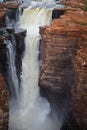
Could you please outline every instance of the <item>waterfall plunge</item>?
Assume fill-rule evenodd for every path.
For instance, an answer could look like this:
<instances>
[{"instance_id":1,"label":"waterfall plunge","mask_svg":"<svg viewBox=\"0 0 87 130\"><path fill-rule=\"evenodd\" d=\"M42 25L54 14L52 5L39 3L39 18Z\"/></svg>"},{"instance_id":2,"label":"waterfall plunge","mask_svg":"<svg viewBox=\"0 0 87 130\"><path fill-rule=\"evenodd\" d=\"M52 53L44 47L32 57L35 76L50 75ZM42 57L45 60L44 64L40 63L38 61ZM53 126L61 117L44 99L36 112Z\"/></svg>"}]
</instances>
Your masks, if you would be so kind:
<instances>
[{"instance_id":1,"label":"waterfall plunge","mask_svg":"<svg viewBox=\"0 0 87 130\"><path fill-rule=\"evenodd\" d=\"M39 44L40 37L39 30L39 26L49 25L51 21L51 17L52 11L39 8L35 8L37 9L25 9L20 21L21 21L21 28L26 29L27 29L27 35L25 40L26 48L25 53L22 64L22 88L23 90L22 91L25 98L26 96L26 105L29 99L29 101L31 100L35 101L39 95L38 78L39 80L39 60L38 62ZM26 89L24 88L26 87ZM26 86L25 85L26 83Z\"/></svg>"},{"instance_id":2,"label":"waterfall plunge","mask_svg":"<svg viewBox=\"0 0 87 130\"><path fill-rule=\"evenodd\" d=\"M48 9L37 7L39 8L30 8L30 7L26 9L25 8L23 14L20 19L19 26L20 24L20 28L28 30L27 31L27 35L25 39L25 53L22 62L22 69L21 84L21 88L18 100L17 102L13 101L14 102L10 102L9 117L9 130L59 130L61 125L61 124L55 116L51 118L50 113L51 111L50 106L46 99L40 97L38 84L39 74L39 64L40 64L38 60L39 46L40 35L39 32L39 26L41 26L50 25L52 13L52 10L46 10Z\"/></svg>"},{"instance_id":3,"label":"waterfall plunge","mask_svg":"<svg viewBox=\"0 0 87 130\"><path fill-rule=\"evenodd\" d=\"M16 73L16 69L14 61L15 61L15 58L13 52L14 52L13 49L12 42L11 44L9 40L8 43L10 44L7 45L8 53L8 61L9 65L8 70L8 76L10 80L9 82L9 86L13 97L15 98L18 99L19 95L18 85L19 87L19 85ZM12 98L11 100L13 100ZM11 87L11 85L12 85L12 86ZM13 90L14 90L14 91L13 92ZM11 96L11 95L10 94L10 96ZM13 95L14 95L15 96L13 96Z\"/></svg>"}]
</instances>

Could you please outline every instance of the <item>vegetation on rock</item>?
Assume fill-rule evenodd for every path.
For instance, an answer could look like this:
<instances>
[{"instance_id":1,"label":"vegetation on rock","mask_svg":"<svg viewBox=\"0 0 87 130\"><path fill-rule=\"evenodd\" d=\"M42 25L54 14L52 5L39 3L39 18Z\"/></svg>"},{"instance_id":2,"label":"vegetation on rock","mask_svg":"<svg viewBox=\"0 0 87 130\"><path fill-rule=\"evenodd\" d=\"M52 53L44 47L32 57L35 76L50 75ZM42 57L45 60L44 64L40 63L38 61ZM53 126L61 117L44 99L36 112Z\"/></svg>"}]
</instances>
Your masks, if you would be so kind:
<instances>
[{"instance_id":1,"label":"vegetation on rock","mask_svg":"<svg viewBox=\"0 0 87 130\"><path fill-rule=\"evenodd\" d=\"M87 0L84 2L84 5L83 10L86 11L87 11Z\"/></svg>"}]
</instances>

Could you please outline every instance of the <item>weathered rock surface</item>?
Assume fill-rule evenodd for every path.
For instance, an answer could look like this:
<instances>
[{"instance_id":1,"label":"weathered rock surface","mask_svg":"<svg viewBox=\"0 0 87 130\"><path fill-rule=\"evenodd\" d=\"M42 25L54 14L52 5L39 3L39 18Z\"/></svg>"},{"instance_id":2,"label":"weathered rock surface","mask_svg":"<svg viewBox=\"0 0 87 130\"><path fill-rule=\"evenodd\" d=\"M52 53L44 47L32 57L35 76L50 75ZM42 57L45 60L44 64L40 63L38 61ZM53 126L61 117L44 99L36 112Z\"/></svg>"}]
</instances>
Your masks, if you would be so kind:
<instances>
[{"instance_id":1,"label":"weathered rock surface","mask_svg":"<svg viewBox=\"0 0 87 130\"><path fill-rule=\"evenodd\" d=\"M0 73L0 130L7 130L8 126L8 91L6 89L6 85L4 79Z\"/></svg>"},{"instance_id":2,"label":"weathered rock surface","mask_svg":"<svg viewBox=\"0 0 87 130\"><path fill-rule=\"evenodd\" d=\"M19 5L21 5L19 3L15 2L11 2L1 3L0 1L0 27L3 26L7 26L5 25L9 23L7 23L8 21L6 21L6 17L7 17L11 20L15 20L16 21L17 10ZM11 21L9 21L9 22L10 22Z\"/></svg>"},{"instance_id":3,"label":"weathered rock surface","mask_svg":"<svg viewBox=\"0 0 87 130\"><path fill-rule=\"evenodd\" d=\"M15 63L17 71L17 75L20 82L21 78L20 80L20 74L22 70L21 71L22 67L22 60L25 48L24 37L25 39L26 34L26 30L24 30L20 29L22 30L17 30L15 33L15 37L17 45L16 43L16 59Z\"/></svg>"},{"instance_id":4,"label":"weathered rock surface","mask_svg":"<svg viewBox=\"0 0 87 130\"><path fill-rule=\"evenodd\" d=\"M15 64L17 68L17 74L20 82L21 65L22 64L21 61L21 57L22 59L24 48L25 50L24 43L24 38L26 35L26 31L24 30L16 30L15 32L14 25L15 23L17 19L16 20L17 13L17 9L19 5L19 3L13 2L14 3L8 2L6 3L0 3L0 130L7 130L8 128L8 90L9 90L8 86L6 85L8 85L10 81L8 76L8 67L9 65L7 61L8 61L8 54L7 56L8 52L7 45L10 43L8 42L12 43L15 53L16 53L15 58ZM6 17L9 17L9 22L12 24L7 23L7 21ZM9 94L11 95L10 92ZM8 89L6 89L7 87Z\"/></svg>"},{"instance_id":5,"label":"weathered rock surface","mask_svg":"<svg viewBox=\"0 0 87 130\"><path fill-rule=\"evenodd\" d=\"M75 76L75 80L76 84L75 88L74 88L72 93L73 95L73 103L75 112L74 114L75 118L77 121L80 126L81 124L81 128L83 128L83 130L86 130L87 128L87 27L86 29L85 27L86 31L83 35L82 33L82 36L79 42L80 48L77 52L77 54L74 60L74 64Z\"/></svg>"},{"instance_id":6,"label":"weathered rock surface","mask_svg":"<svg viewBox=\"0 0 87 130\"><path fill-rule=\"evenodd\" d=\"M87 101L87 60L87 47L86 49L87 43L87 11L83 12L83 4L72 1L66 1L66 5L65 9L66 11L64 15L63 15L58 19L53 20L50 27L42 27L40 30L40 34L41 32L42 39L40 47L41 51L42 63L40 79L40 83L39 83L41 88L44 92L54 108L56 107L58 111L59 105L62 113L63 111L64 113L63 106L65 110L65 111L64 115L68 109L68 114L70 111L73 112L73 117L82 130L86 130L87 128L87 107L86 109ZM71 130L74 130L79 128L74 128L71 123L71 127L65 128ZM72 105L73 109L72 111L70 106Z\"/></svg>"},{"instance_id":7,"label":"weathered rock surface","mask_svg":"<svg viewBox=\"0 0 87 130\"><path fill-rule=\"evenodd\" d=\"M66 5L64 9L60 10L55 9L53 12L53 22L52 22L50 27L44 27L40 29L41 37L42 35L42 40L40 46L42 62L40 78L40 82L39 83L41 88L41 92L43 96L45 95L51 103L51 107L56 110L59 114L60 118L64 118L61 116L64 115L68 121L66 121L62 128L62 130L86 130L87 128L87 107L86 109L87 103L87 11L83 11L84 6L83 4L83 0L77 0L75 1L71 0L66 1L68 0L61 2ZM21 61L21 57L23 56L24 46L24 38L26 34L26 30L19 30L15 32L13 25L16 22L16 17L17 9L19 5L19 3L13 3L9 0L9 2L4 3L0 3L0 58L0 73L5 73L7 69L6 66L7 66L6 59L6 44L2 44L7 40L10 40L13 44L14 47L16 44L15 52L16 50L16 59L15 63L17 68L17 74L20 81ZM8 109L8 93L5 87L5 82L1 74L0 75L0 130L7 130L8 114L7 115ZM10 22L15 20L15 22L12 23L10 28L6 28L7 24L6 21L6 16L8 16L10 20ZM68 119L67 114L71 114L69 118ZM76 126L79 124L80 128ZM76 123L74 123L73 119L74 119ZM67 124L70 123L69 125Z\"/></svg>"}]
</instances>

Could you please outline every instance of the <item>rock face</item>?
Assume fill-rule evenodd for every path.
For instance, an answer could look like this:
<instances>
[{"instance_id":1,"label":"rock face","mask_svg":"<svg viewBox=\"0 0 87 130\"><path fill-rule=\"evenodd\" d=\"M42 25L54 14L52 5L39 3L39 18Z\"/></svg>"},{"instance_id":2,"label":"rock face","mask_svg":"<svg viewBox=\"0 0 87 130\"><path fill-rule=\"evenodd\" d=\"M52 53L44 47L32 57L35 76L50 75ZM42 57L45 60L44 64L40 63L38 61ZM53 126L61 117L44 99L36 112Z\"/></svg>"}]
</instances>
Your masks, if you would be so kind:
<instances>
[{"instance_id":1,"label":"rock face","mask_svg":"<svg viewBox=\"0 0 87 130\"><path fill-rule=\"evenodd\" d=\"M85 31L84 34L81 35L81 39L79 40L79 44L80 48L77 52L77 54L74 60L74 65L75 75L75 79L76 85L73 91L73 101L75 113L74 115L79 125L81 125L81 128L83 128L83 130L86 130L87 128L87 27L83 30Z\"/></svg>"},{"instance_id":2,"label":"rock face","mask_svg":"<svg viewBox=\"0 0 87 130\"><path fill-rule=\"evenodd\" d=\"M52 108L56 109L56 111L62 112L65 118L67 112L69 115L69 112L73 113L73 117L79 126L80 126L81 130L86 130L87 128L87 107L86 109L87 101L87 54L86 50L87 42L87 20L86 18L87 14L86 10L84 13L83 8L84 4L71 1L66 1L65 14L63 15L58 19L53 20L50 27L41 27L40 31L42 38L40 47L41 51L42 62L40 78L40 82L39 82L41 89L47 97L51 105ZM75 128L72 123L70 127L69 125L67 129L65 126L65 129L74 130L80 128Z\"/></svg>"},{"instance_id":3,"label":"rock face","mask_svg":"<svg viewBox=\"0 0 87 130\"><path fill-rule=\"evenodd\" d=\"M40 77L39 83L41 90L41 92L42 96L46 96L49 101L51 104L52 110L53 108L64 122L63 126L60 130L86 130L87 128L87 107L86 109L87 103L87 11L83 11L84 6L83 1L84 0L75 0L77 1L71 0L61 1L65 4L65 8L61 10L55 9L52 16L53 20L50 27L44 27L40 28L40 33L42 37L40 47L41 57L39 57L42 61ZM18 19L17 15L19 3L15 3L10 0L7 1L9 2L4 3L0 3L0 130L7 130L8 116L8 92L5 86L6 86L5 81L4 79L8 80L6 74L7 76L7 69L8 65L6 61L7 61L7 51L5 42L9 42L7 41L10 40L13 46L16 53L15 58L15 63L17 70L17 75L20 81L21 64L21 60L25 48L24 43L24 38L26 34L26 30L17 30L15 31L13 27L15 23ZM8 21L7 17L9 18L9 23ZM8 28L6 27L9 26Z\"/></svg>"},{"instance_id":4,"label":"rock face","mask_svg":"<svg viewBox=\"0 0 87 130\"><path fill-rule=\"evenodd\" d=\"M12 2L7 2L5 3L0 3L0 130L7 130L8 128L8 96L10 95L11 95L10 90L9 85L8 85L10 81L9 82L8 75L8 65L9 67L8 58L8 51L7 46L9 43L9 41L12 45L14 49L15 55L15 63L17 70L16 68L18 78L19 80L19 84L20 82L20 77L22 60L23 52L25 48L24 43L24 39L26 35L26 30L17 30L15 31L14 27L15 23L18 19L17 20L18 9L17 9L20 4L16 2L10 3ZM9 22L8 23L7 18L9 18ZM8 94L8 89L9 91L9 95Z\"/></svg>"},{"instance_id":5,"label":"rock face","mask_svg":"<svg viewBox=\"0 0 87 130\"><path fill-rule=\"evenodd\" d=\"M25 49L25 46L24 39L26 35L26 30L18 30L15 32L16 44L16 59L15 63L17 71L17 75L20 83L21 78L20 80L20 74L22 70L21 69L22 65L22 61L23 53Z\"/></svg>"},{"instance_id":6,"label":"rock face","mask_svg":"<svg viewBox=\"0 0 87 130\"><path fill-rule=\"evenodd\" d=\"M8 91L6 89L6 85L3 77L0 73L0 130L7 130L8 126Z\"/></svg>"}]
</instances>

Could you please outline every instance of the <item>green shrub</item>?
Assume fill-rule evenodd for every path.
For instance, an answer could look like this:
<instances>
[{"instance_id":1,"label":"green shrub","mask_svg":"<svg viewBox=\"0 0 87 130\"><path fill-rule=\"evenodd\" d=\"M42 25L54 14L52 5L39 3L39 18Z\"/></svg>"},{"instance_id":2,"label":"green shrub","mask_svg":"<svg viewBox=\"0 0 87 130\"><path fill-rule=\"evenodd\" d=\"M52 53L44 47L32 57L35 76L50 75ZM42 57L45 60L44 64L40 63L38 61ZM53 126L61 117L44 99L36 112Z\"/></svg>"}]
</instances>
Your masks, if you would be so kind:
<instances>
[{"instance_id":1,"label":"green shrub","mask_svg":"<svg viewBox=\"0 0 87 130\"><path fill-rule=\"evenodd\" d=\"M83 10L86 11L87 11L87 1L85 1L84 4Z\"/></svg>"},{"instance_id":2,"label":"green shrub","mask_svg":"<svg viewBox=\"0 0 87 130\"><path fill-rule=\"evenodd\" d=\"M87 23L83 22L81 24L82 26L86 26L87 24Z\"/></svg>"}]
</instances>

